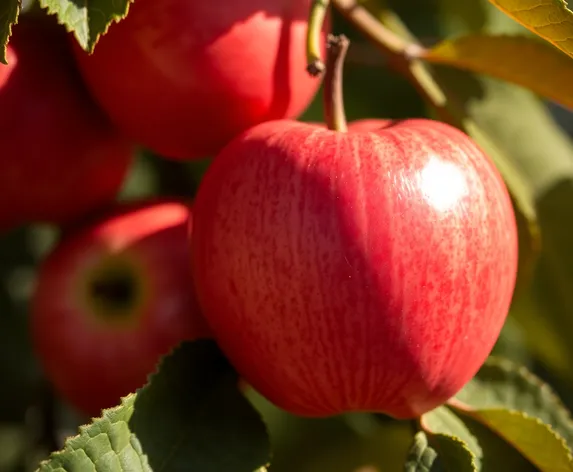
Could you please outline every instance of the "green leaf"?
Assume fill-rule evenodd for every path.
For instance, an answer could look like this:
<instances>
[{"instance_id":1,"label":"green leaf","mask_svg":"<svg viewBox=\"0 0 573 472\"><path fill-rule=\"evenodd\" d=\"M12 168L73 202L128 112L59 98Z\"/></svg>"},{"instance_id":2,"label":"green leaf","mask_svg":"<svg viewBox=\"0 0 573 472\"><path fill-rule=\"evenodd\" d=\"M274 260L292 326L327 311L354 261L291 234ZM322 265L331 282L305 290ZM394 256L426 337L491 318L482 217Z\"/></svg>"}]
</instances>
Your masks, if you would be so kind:
<instances>
[{"instance_id":1,"label":"green leaf","mask_svg":"<svg viewBox=\"0 0 573 472\"><path fill-rule=\"evenodd\" d=\"M443 405L423 415L420 419L420 424L425 432L429 434L431 440L434 435L440 435L457 438L471 454L473 466L479 469L481 459L483 455L482 449L477 440L471 433L465 424L456 414Z\"/></svg>"},{"instance_id":2,"label":"green leaf","mask_svg":"<svg viewBox=\"0 0 573 472\"><path fill-rule=\"evenodd\" d=\"M522 326L522 331L529 353L546 367L550 369L554 375L558 375L564 380L571 380L570 360L572 353L567 329L563 330L568 324L560 322L559 317L567 318L568 313L559 314L563 307L559 302L561 298L553 295L552 300L558 307L552 311L543 306L536 298L537 286L542 278L541 269L545 266L543 254L533 278L533 287L526 291L522 291L519 296L514 298L510 311L510 319ZM506 352L497 351L493 354L509 358L523 364L523 360L511 356Z\"/></svg>"},{"instance_id":3,"label":"green leaf","mask_svg":"<svg viewBox=\"0 0 573 472\"><path fill-rule=\"evenodd\" d=\"M529 368L534 364L535 359L526 342L526 334L522 325L513 317L509 316L506 320L497 341L490 355L505 357Z\"/></svg>"},{"instance_id":4,"label":"green leaf","mask_svg":"<svg viewBox=\"0 0 573 472\"><path fill-rule=\"evenodd\" d=\"M106 33L113 22L118 22L127 16L130 4L135 0L40 0L39 2L42 8L46 8L49 13L57 15L59 22L64 25L69 32L72 32L80 45L84 50L91 53L100 37Z\"/></svg>"},{"instance_id":5,"label":"green leaf","mask_svg":"<svg viewBox=\"0 0 573 472\"><path fill-rule=\"evenodd\" d=\"M158 375L151 377L149 386L139 393L130 425L136 433L153 469L159 470L165 468L171 471L222 471L251 472L267 465L270 459L270 446L266 428L259 415L238 389L238 377L214 342L204 340L191 343L186 343L162 366ZM158 418L162 418L166 425L158 431Z\"/></svg>"},{"instance_id":6,"label":"green leaf","mask_svg":"<svg viewBox=\"0 0 573 472\"><path fill-rule=\"evenodd\" d=\"M405 472L471 472L479 470L474 463L475 458L464 442L456 437L443 434L431 434L429 438L426 432L420 431L415 435L414 440L409 451L404 468Z\"/></svg>"},{"instance_id":7,"label":"green leaf","mask_svg":"<svg viewBox=\"0 0 573 472\"><path fill-rule=\"evenodd\" d=\"M545 383L526 369L506 359L490 357L471 381L458 394L455 398L473 410L488 410L502 408L519 411L539 419L549 425L565 439L569 445L573 446L573 423L570 413L548 384Z\"/></svg>"},{"instance_id":8,"label":"green leaf","mask_svg":"<svg viewBox=\"0 0 573 472\"><path fill-rule=\"evenodd\" d=\"M469 430L477 439L483 451L483 455L481 463L481 470L485 472L506 472L510 471L529 472L539 472L537 468L532 464L516 449L501 437L485 425L467 415L463 415L462 418L466 426Z\"/></svg>"},{"instance_id":9,"label":"green leaf","mask_svg":"<svg viewBox=\"0 0 573 472\"><path fill-rule=\"evenodd\" d=\"M105 411L102 417L94 420L90 425L80 427L80 434L67 440L63 450L52 454L48 460L40 464L38 472L97 472L104 467L106 471L113 472L127 470L135 472L153 472L136 436L129 426L129 421L133 413L136 394L131 394L123 399L121 405Z\"/></svg>"},{"instance_id":10,"label":"green leaf","mask_svg":"<svg viewBox=\"0 0 573 472\"><path fill-rule=\"evenodd\" d=\"M12 26L16 24L21 10L21 0L2 0L0 3L0 63L7 65L6 46L9 42L9 38L11 34Z\"/></svg>"},{"instance_id":11,"label":"green leaf","mask_svg":"<svg viewBox=\"0 0 573 472\"><path fill-rule=\"evenodd\" d=\"M440 472L445 471L438 458L438 454L429 444L428 437L424 431L420 431L415 436L407 457L405 465L405 472Z\"/></svg>"},{"instance_id":12,"label":"green leaf","mask_svg":"<svg viewBox=\"0 0 573 472\"><path fill-rule=\"evenodd\" d=\"M535 465L541 472L573 472L573 458L565 440L548 425L539 419L519 411L503 409L485 409L472 411L471 415L479 421L481 421L511 444Z\"/></svg>"},{"instance_id":13,"label":"green leaf","mask_svg":"<svg viewBox=\"0 0 573 472\"><path fill-rule=\"evenodd\" d=\"M40 466L39 472L116 472L144 472L157 471L174 472L194 470L205 472L235 471L240 472L262 471L269 461L270 447L266 429L259 415L239 390L237 385L238 377L213 341L202 340L183 344L163 360L157 373L151 376L148 384L136 393L125 398L120 406L104 411L103 417L80 429L79 435L67 441L63 450L54 454Z\"/></svg>"},{"instance_id":14,"label":"green leaf","mask_svg":"<svg viewBox=\"0 0 573 472\"><path fill-rule=\"evenodd\" d=\"M512 18L530 30L546 40L573 58L573 12L567 8L567 3L563 0L490 0L490 2Z\"/></svg>"},{"instance_id":15,"label":"green leaf","mask_svg":"<svg viewBox=\"0 0 573 472\"><path fill-rule=\"evenodd\" d=\"M570 57L543 41L527 36L472 34L441 42L423 54L423 58L429 62L447 65L474 72L486 74L523 86L542 96L573 108L573 62Z\"/></svg>"},{"instance_id":16,"label":"green leaf","mask_svg":"<svg viewBox=\"0 0 573 472\"><path fill-rule=\"evenodd\" d=\"M520 316L535 316L539 325L551 330L555 339L548 336L541 338L542 332L533 332L531 336L535 338L540 356L554 372L563 373L562 381L567 382L569 387L573 386L573 373L571 369L571 360L573 356L573 345L570 340L573 329L573 292L571 288L573 284L573 247L571 243L573 236L573 170L570 166L568 174L564 172L556 177L549 188L538 197L537 208L544 246L535 278L529 307L521 306ZM555 364L549 364L548 351L556 351L557 344L547 345L554 342L559 341L560 356Z\"/></svg>"},{"instance_id":17,"label":"green leaf","mask_svg":"<svg viewBox=\"0 0 573 472\"><path fill-rule=\"evenodd\" d=\"M488 22L488 12L484 7L484 2L481 0L467 0L463 2L456 0L438 0L439 25L448 31L441 37L449 37L456 36L467 33L468 29L471 31L482 31Z\"/></svg>"}]
</instances>

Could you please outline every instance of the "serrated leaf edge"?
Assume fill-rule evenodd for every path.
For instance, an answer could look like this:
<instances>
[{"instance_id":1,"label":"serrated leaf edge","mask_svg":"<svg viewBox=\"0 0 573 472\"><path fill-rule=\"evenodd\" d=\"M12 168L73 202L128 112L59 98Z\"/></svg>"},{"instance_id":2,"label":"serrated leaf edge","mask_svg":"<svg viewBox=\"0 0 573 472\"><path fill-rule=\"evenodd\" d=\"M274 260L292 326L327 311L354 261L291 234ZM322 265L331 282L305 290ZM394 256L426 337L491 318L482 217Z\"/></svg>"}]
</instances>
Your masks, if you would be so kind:
<instances>
[{"instance_id":1,"label":"serrated leaf edge","mask_svg":"<svg viewBox=\"0 0 573 472\"><path fill-rule=\"evenodd\" d=\"M70 450L75 450L72 446L73 442L80 439L82 435L87 434L87 430L99 421L107 418L115 412L123 408L131 408L130 418L133 410L137 396L140 392L148 387L152 382L154 377L158 375L163 365L172 354L181 347L184 342L194 342L192 341L183 341L163 355L157 363L154 370L148 374L146 384L139 388L134 392L122 397L119 404L110 408L102 409L100 416L91 418L91 422L78 426L78 434L66 438L63 447L58 451L52 452L49 457L41 461L35 472L41 472L42 467L49 465L50 462L65 454ZM269 461L254 472L268 472L268 468L271 464L273 455L272 451L269 451ZM270 432L267 424L260 413L251 405L252 407L259 416L267 434L270 438ZM239 390L239 394L244 394Z\"/></svg>"},{"instance_id":2,"label":"serrated leaf edge","mask_svg":"<svg viewBox=\"0 0 573 472\"><path fill-rule=\"evenodd\" d=\"M455 437L459 439L464 442L467 447L472 453L476 461L480 460L483 456L483 452L481 446L478 439L469 429L463 422L463 419L456 415L456 412L449 409L452 414L457 417L467 430L466 433L470 437L475 441L475 445L479 448L479 456L474 453L468 443L458 436L453 435L455 434L438 433L433 431L426 418L425 419L426 414L419 417L417 421L419 428L423 431L428 435L435 435L440 434ZM438 407L435 409L426 413L428 414L432 412L441 408L448 410L447 405L442 406L444 407ZM477 462L477 466L479 469L479 462Z\"/></svg>"},{"instance_id":3,"label":"serrated leaf edge","mask_svg":"<svg viewBox=\"0 0 573 472\"><path fill-rule=\"evenodd\" d=\"M76 32L76 30L61 19L57 9L52 9L46 2L46 0L39 0L40 5L48 14L56 16L58 24L65 27L66 31L74 35L74 37L83 50L90 54L92 54L100 38L106 34L114 23L117 24L128 16L131 6L135 0L128 0L127 6L124 15L118 14L112 15L111 20L107 24L104 30L96 35L90 47L89 41L85 44Z\"/></svg>"},{"instance_id":4,"label":"serrated leaf edge","mask_svg":"<svg viewBox=\"0 0 573 472\"><path fill-rule=\"evenodd\" d=\"M547 429L561 445L566 452L569 461L573 468L573 454L567 442L560 433L554 430L552 426L546 423L539 418L522 411L514 409L502 408L488 408L474 409L461 402L458 401L449 406L472 418L485 426L492 432L500 437L512 447L518 451L529 461L536 466L538 466L536 463L529 459L522 449L508 438L504 433L496 429L484 418L480 414L480 412L493 411L502 411L514 415L519 415L526 419L531 420Z\"/></svg>"},{"instance_id":5,"label":"serrated leaf edge","mask_svg":"<svg viewBox=\"0 0 573 472\"><path fill-rule=\"evenodd\" d=\"M8 65L8 61L6 57L6 48L9 43L10 38L12 35L12 30L13 26L18 24L19 17L21 13L22 7L22 0L17 0L17 4L18 4L16 17L14 21L8 25L7 32L6 42L4 45L0 45L0 62L4 65Z\"/></svg>"},{"instance_id":6,"label":"serrated leaf edge","mask_svg":"<svg viewBox=\"0 0 573 472\"><path fill-rule=\"evenodd\" d=\"M194 340L184 340L160 357L159 361L156 364L155 369L148 374L147 381L144 385L128 396L129 397L133 396L135 401L135 397L142 391L147 389L154 379L160 372L162 367L169 357L175 353L178 350L182 348L183 344L198 341L204 341L208 338L199 338ZM269 427L263 417L247 398L239 389L237 384L238 394L243 395L260 418L265 430L267 436L270 437L270 432ZM271 466L273 455L272 449L269 453L269 461L263 466L255 471L253 472L267 472L267 468Z\"/></svg>"},{"instance_id":7,"label":"serrated leaf edge","mask_svg":"<svg viewBox=\"0 0 573 472\"><path fill-rule=\"evenodd\" d=\"M500 356L490 356L484 364L484 366L493 367L497 367L507 373L512 373L519 376L527 382L539 389L541 395L545 396L554 406L560 410L560 418L573 430L573 417L571 412L553 390L549 384L523 366L508 359ZM459 400L453 396L447 403L448 406L463 411L469 411L478 410L481 408L475 408ZM481 409L506 409L499 405L492 405L494 406ZM507 410L520 411L514 409ZM479 376L479 372L475 375Z\"/></svg>"},{"instance_id":8,"label":"serrated leaf edge","mask_svg":"<svg viewBox=\"0 0 573 472\"><path fill-rule=\"evenodd\" d=\"M126 396L121 398L120 404L110 408L103 409L100 416L96 417L92 417L91 422L78 426L78 434L66 438L63 446L60 450L52 452L46 459L42 460L35 471L36 472L40 472L43 467L48 465L52 460L56 460L59 456L63 456L71 450L77 450L72 447L72 442L80 439L82 435L87 434L87 429L94 425L99 421L108 418L110 414L123 408L133 408L136 395L134 392Z\"/></svg>"},{"instance_id":9,"label":"serrated leaf edge","mask_svg":"<svg viewBox=\"0 0 573 472\"><path fill-rule=\"evenodd\" d=\"M430 443L434 439L439 436L445 437L457 443L461 444L464 450L468 452L471 458L471 464L475 472L479 471L479 464L476 456L473 452L468 445L466 441L459 437L451 434L426 432L429 437ZM440 453L440 449L439 444L434 443L432 446L438 453L438 458Z\"/></svg>"}]
</instances>

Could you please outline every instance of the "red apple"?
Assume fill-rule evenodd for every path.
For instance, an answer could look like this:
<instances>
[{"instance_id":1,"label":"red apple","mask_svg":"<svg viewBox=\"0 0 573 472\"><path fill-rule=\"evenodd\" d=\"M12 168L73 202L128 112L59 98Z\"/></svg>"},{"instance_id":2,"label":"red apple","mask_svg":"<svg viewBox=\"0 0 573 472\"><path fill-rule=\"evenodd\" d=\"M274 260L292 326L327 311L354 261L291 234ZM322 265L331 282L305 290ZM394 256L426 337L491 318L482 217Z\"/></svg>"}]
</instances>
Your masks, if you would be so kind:
<instances>
[{"instance_id":1,"label":"red apple","mask_svg":"<svg viewBox=\"0 0 573 472\"><path fill-rule=\"evenodd\" d=\"M190 159L212 156L237 134L253 125L267 120L298 116L307 107L319 88L320 80L309 76L306 70L305 47L310 0L239 0L235 2L224 0L199 1L177 0L139 0L130 6L128 17L112 26L96 46L93 55L88 55L74 42L77 59L84 76L94 95L119 127L139 142L161 155L176 159Z\"/></svg>"},{"instance_id":2,"label":"red apple","mask_svg":"<svg viewBox=\"0 0 573 472\"><path fill-rule=\"evenodd\" d=\"M5 229L21 224L35 221L62 224L66 224L78 217L104 206L115 198L132 161L133 149L131 143L113 128L107 118L96 106L85 87L75 65L65 30L50 17L28 17L24 14L15 27L7 49L8 65L0 65L0 138L2 171L0 175L0 228Z\"/></svg>"},{"instance_id":3,"label":"red apple","mask_svg":"<svg viewBox=\"0 0 573 472\"><path fill-rule=\"evenodd\" d=\"M66 236L44 262L40 270L37 287L33 299L31 326L35 349L47 375L60 395L79 410L89 415L97 415L101 409L117 404L120 398L142 386L161 356L183 341L208 336L209 332L200 315L194 292L190 290L190 278L188 238L188 223L191 219L190 209L183 203L172 200L121 205L113 212Z\"/></svg>"},{"instance_id":4,"label":"red apple","mask_svg":"<svg viewBox=\"0 0 573 472\"><path fill-rule=\"evenodd\" d=\"M353 411L376 411L398 418L413 418L445 402L470 380L488 356L506 319L515 281L517 264L517 229L507 189L493 164L468 136L444 123L414 118L396 123L382 122L376 133L351 126L348 133L329 130L319 125L282 120L260 124L240 135L216 157L200 185L194 207L192 258L198 298L205 317L221 347L246 382L278 406L297 415L323 417Z\"/></svg>"}]
</instances>

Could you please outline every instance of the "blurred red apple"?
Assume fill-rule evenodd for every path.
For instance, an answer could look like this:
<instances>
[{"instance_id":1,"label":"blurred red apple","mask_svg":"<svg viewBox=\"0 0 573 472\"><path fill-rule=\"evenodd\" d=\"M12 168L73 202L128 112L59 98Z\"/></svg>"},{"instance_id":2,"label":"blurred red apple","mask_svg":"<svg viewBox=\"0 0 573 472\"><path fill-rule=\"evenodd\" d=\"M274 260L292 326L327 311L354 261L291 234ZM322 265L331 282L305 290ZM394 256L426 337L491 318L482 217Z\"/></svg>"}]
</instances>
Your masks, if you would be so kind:
<instances>
[{"instance_id":1,"label":"blurred red apple","mask_svg":"<svg viewBox=\"0 0 573 472\"><path fill-rule=\"evenodd\" d=\"M0 65L0 157L2 169L0 173L0 228L5 229L28 222L40 222L66 224L78 217L104 206L113 201L122 184L132 159L133 146L112 127L107 118L97 107L88 93L76 68L65 30L50 17L24 16L14 28L7 50L8 65Z\"/></svg>"},{"instance_id":2,"label":"blurred red apple","mask_svg":"<svg viewBox=\"0 0 573 472\"><path fill-rule=\"evenodd\" d=\"M113 406L124 396L142 386L161 356L183 341L208 336L209 332L200 315L194 293L190 288L188 224L191 220L190 209L183 203L172 200L122 205L106 216L68 234L48 257L41 268L34 297L31 323L34 346L46 373L59 394L80 411L96 416L101 409Z\"/></svg>"},{"instance_id":3,"label":"blurred red apple","mask_svg":"<svg viewBox=\"0 0 573 472\"><path fill-rule=\"evenodd\" d=\"M417 119L394 122L351 124L347 133L329 130L319 125L283 120L260 124L240 135L217 156L202 181L194 205L194 229L192 239L194 279L203 313L220 345L245 381L281 408L298 415L321 417L352 411L376 411L398 418L412 418L437 407L459 391L475 374L492 349L508 313L517 269L517 231L511 203L502 179L489 158L463 132L436 121Z\"/></svg>"},{"instance_id":4,"label":"blurred red apple","mask_svg":"<svg viewBox=\"0 0 573 472\"><path fill-rule=\"evenodd\" d=\"M213 155L237 134L253 125L267 120L297 116L305 110L319 88L320 80L309 76L306 70L305 47L310 0L257 0L229 2L225 0L199 1L175 0L139 0L130 6L129 15L117 24L112 25L96 46L93 55L88 55L74 42L77 59L84 76L94 95L115 123L129 135L157 153L175 159L203 158Z\"/></svg>"}]
</instances>

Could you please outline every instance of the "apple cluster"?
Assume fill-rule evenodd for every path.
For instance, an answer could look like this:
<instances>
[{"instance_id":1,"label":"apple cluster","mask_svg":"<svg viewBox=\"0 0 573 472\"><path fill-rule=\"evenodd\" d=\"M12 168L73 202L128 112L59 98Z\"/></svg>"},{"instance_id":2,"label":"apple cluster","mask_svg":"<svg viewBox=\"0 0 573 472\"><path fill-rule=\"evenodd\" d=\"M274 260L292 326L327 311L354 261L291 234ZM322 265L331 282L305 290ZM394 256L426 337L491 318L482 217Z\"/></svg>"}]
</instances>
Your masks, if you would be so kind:
<instances>
[{"instance_id":1,"label":"apple cluster","mask_svg":"<svg viewBox=\"0 0 573 472\"><path fill-rule=\"evenodd\" d=\"M476 374L496 342L511 303L517 268L517 231L510 198L495 165L467 135L445 123L421 118L398 121L366 119L346 124L337 91L344 48L330 35L328 19L318 37L323 52L329 51L325 84L325 124L296 121L318 92L321 80L308 74L305 52L310 0L244 1L230 9L228 1L137 0L124 20L112 25L90 54L82 50L71 36L48 15L22 14L9 42L7 66L0 66L0 133L2 149L0 228L44 221L64 228L61 239L40 267L31 310L32 339L45 372L60 395L79 410L93 416L144 384L160 358L184 340L213 337L245 382L281 408L298 415L322 417L353 411L374 411L400 418L413 418L449 400ZM119 204L117 194L132 165L134 150L142 146L173 162L213 157L193 202L161 197Z\"/></svg>"}]
</instances>

